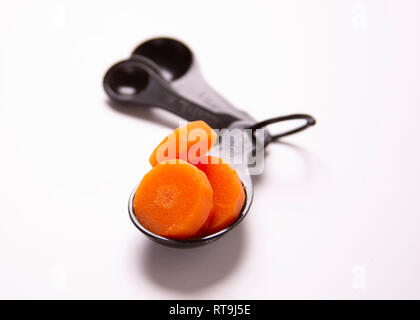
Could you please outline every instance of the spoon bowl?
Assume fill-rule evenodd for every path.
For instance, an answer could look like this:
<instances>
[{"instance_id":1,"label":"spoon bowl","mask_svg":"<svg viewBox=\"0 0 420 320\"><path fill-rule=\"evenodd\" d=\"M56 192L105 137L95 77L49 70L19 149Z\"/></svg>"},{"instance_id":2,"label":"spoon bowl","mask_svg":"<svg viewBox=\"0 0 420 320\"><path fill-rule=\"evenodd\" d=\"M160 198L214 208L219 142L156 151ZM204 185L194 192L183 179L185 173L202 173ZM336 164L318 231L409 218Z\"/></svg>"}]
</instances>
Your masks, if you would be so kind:
<instances>
[{"instance_id":1,"label":"spoon bowl","mask_svg":"<svg viewBox=\"0 0 420 320\"><path fill-rule=\"evenodd\" d=\"M115 97L119 97L122 99L127 99L131 96L137 95L145 89L148 84L149 77L147 72L143 69L138 67L134 64L122 64L117 68L112 68L112 77L108 77L109 81L106 82L106 88L107 92Z\"/></svg>"},{"instance_id":2,"label":"spoon bowl","mask_svg":"<svg viewBox=\"0 0 420 320\"><path fill-rule=\"evenodd\" d=\"M222 158L227 159L227 153L231 154L235 160L242 156L243 161L239 163L231 162L230 164L236 171L242 183L245 194L245 200L239 216L230 226L213 234L198 238L181 240L168 238L160 236L146 229L138 220L134 212L133 203L138 186L137 184L130 196L128 206L129 215L131 220L138 230L139 230L150 239L165 246L187 248L201 246L212 242L220 238L241 223L248 213L253 200L254 189L253 186L253 182L249 173L247 160L253 147L252 137L245 134L243 142L243 148L235 148L235 146L231 146L229 150L221 150L222 145L221 141L224 139L230 139L229 132L225 131L219 138L220 142L212 149L211 153L222 156Z\"/></svg>"},{"instance_id":3,"label":"spoon bowl","mask_svg":"<svg viewBox=\"0 0 420 320\"><path fill-rule=\"evenodd\" d=\"M190 49L180 41L168 38L156 38L147 41L139 45L133 52L132 56L140 56L148 58L161 68L161 73L164 78L169 81L173 81L180 78L187 73L191 66L193 61L193 55Z\"/></svg>"},{"instance_id":4,"label":"spoon bowl","mask_svg":"<svg viewBox=\"0 0 420 320\"><path fill-rule=\"evenodd\" d=\"M252 201L252 195L249 190L248 191L244 185L245 193L245 200L241 212L239 216L233 224L222 230L216 233L199 238L178 240L179 239L172 239L160 236L150 231L143 226L138 220L135 214L133 207L133 203L136 192L138 184L134 189L130 196L128 206L129 216L132 222L138 230L139 230L144 234L150 239L162 245L172 247L185 248L189 248L202 246L210 243L218 239L234 228L244 219L248 212Z\"/></svg>"}]
</instances>

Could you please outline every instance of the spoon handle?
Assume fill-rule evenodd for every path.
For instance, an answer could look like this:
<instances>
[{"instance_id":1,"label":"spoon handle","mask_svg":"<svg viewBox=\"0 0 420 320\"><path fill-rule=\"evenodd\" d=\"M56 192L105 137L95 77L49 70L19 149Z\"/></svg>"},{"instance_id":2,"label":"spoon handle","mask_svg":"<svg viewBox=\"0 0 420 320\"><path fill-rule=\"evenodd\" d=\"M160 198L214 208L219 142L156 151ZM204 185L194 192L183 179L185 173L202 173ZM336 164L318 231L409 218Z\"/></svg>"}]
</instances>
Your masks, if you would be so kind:
<instances>
[{"instance_id":1,"label":"spoon handle","mask_svg":"<svg viewBox=\"0 0 420 320\"><path fill-rule=\"evenodd\" d=\"M225 113L218 113L191 101L178 94L168 87L158 82L152 81L148 88L147 93L150 104L161 108L171 112L189 121L203 120L213 128L217 128L219 129L226 128L233 122L238 120L235 116Z\"/></svg>"},{"instance_id":2,"label":"spoon handle","mask_svg":"<svg viewBox=\"0 0 420 320\"><path fill-rule=\"evenodd\" d=\"M189 121L203 120L215 129L227 128L232 123L238 120L236 116L229 113L217 112L191 101L175 91L166 80L161 77L150 65L136 59L129 59L116 64L107 71L103 82L105 91L111 99L121 103L127 103L134 106L152 106L159 107L175 114ZM130 89L128 94L123 92L128 88Z\"/></svg>"}]
</instances>

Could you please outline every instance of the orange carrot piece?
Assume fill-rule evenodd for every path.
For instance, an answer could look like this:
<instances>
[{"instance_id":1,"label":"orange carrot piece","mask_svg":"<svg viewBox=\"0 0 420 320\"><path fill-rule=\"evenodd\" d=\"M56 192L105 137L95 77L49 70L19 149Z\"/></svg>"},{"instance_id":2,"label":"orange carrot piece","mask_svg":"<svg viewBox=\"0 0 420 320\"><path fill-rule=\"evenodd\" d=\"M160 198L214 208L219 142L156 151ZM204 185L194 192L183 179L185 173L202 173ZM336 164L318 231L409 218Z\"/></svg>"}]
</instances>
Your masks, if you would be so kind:
<instances>
[{"instance_id":1,"label":"orange carrot piece","mask_svg":"<svg viewBox=\"0 0 420 320\"><path fill-rule=\"evenodd\" d=\"M241 180L235 170L227 163L220 158L212 156L209 156L205 159L207 163L203 163L203 161L196 166L206 174L213 189L213 209L209 220L205 223L209 224L203 234L207 235L215 233L231 225L238 217L242 209L245 198L245 194Z\"/></svg>"},{"instance_id":2,"label":"orange carrot piece","mask_svg":"<svg viewBox=\"0 0 420 320\"><path fill-rule=\"evenodd\" d=\"M203 225L197 233L193 236L190 238L197 239L195 238L200 238L206 236L212 220L213 216L213 210L211 210L209 215L207 219Z\"/></svg>"},{"instance_id":3,"label":"orange carrot piece","mask_svg":"<svg viewBox=\"0 0 420 320\"><path fill-rule=\"evenodd\" d=\"M186 125L176 129L162 141L152 153L149 159L150 164L154 167L159 163L166 160L175 159L181 159L194 164L198 162L200 158L204 157L215 143L217 139L217 134L203 121L193 121L195 122L190 122Z\"/></svg>"},{"instance_id":4,"label":"orange carrot piece","mask_svg":"<svg viewBox=\"0 0 420 320\"><path fill-rule=\"evenodd\" d=\"M154 233L169 238L180 239L184 239L192 237L199 231L207 220L211 211L213 203L213 193L212 188L205 174L196 167L182 160L173 159L163 162L151 169L144 177L138 187L133 202L133 206L136 217L145 228Z\"/></svg>"}]
</instances>

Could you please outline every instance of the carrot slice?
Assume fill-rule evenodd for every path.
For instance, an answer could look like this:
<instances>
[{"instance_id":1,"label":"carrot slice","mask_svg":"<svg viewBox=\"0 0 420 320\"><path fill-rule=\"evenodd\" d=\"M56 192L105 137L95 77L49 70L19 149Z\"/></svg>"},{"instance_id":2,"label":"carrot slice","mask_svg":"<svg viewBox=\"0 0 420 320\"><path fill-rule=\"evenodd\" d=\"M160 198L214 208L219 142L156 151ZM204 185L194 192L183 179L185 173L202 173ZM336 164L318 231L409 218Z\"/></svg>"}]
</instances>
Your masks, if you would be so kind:
<instances>
[{"instance_id":1,"label":"carrot slice","mask_svg":"<svg viewBox=\"0 0 420 320\"><path fill-rule=\"evenodd\" d=\"M145 228L154 233L168 238L181 239L189 238L197 234L208 218L212 208L212 203L213 193L212 188L205 174L196 167L182 160L173 159L159 164L150 170L144 177L138 187L133 202L133 206L136 217Z\"/></svg>"},{"instance_id":2,"label":"carrot slice","mask_svg":"<svg viewBox=\"0 0 420 320\"><path fill-rule=\"evenodd\" d=\"M207 235L208 230L212 221L213 215L213 210L211 210L209 215L207 219L203 225L197 233L194 236L190 237L194 239L196 238L200 238Z\"/></svg>"},{"instance_id":3,"label":"carrot slice","mask_svg":"<svg viewBox=\"0 0 420 320\"><path fill-rule=\"evenodd\" d=\"M213 209L209 220L205 223L208 225L206 229L203 233L206 235L212 234L225 228L232 224L238 217L242 209L245 198L245 194L241 180L235 170L227 163L220 158L212 156L208 156L205 160L197 164L197 167L204 172L205 172L213 189Z\"/></svg>"},{"instance_id":4,"label":"carrot slice","mask_svg":"<svg viewBox=\"0 0 420 320\"><path fill-rule=\"evenodd\" d=\"M162 141L152 153L149 159L150 164L154 167L160 162L172 159L181 159L194 164L198 162L200 158L204 157L215 143L217 139L217 134L203 121L193 121L195 122L190 122L186 125L176 129Z\"/></svg>"}]
</instances>

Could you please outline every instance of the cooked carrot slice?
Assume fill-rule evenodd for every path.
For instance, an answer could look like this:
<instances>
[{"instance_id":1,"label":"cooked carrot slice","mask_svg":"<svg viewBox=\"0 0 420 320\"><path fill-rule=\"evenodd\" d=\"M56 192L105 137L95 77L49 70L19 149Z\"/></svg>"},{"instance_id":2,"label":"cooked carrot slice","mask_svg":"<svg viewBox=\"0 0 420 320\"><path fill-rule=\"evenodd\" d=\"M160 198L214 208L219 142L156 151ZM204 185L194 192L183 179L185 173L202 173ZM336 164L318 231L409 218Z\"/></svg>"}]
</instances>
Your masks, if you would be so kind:
<instances>
[{"instance_id":1,"label":"cooked carrot slice","mask_svg":"<svg viewBox=\"0 0 420 320\"><path fill-rule=\"evenodd\" d=\"M208 156L205 160L198 164L197 167L204 172L205 172L213 189L213 209L210 218L206 224L208 224L207 228L203 233L207 235L217 232L231 225L238 217L242 209L245 198L245 193L240 178L234 169L220 158L212 156Z\"/></svg>"},{"instance_id":2,"label":"cooked carrot slice","mask_svg":"<svg viewBox=\"0 0 420 320\"><path fill-rule=\"evenodd\" d=\"M203 225L197 233L194 236L190 237L194 239L196 238L200 238L209 234L207 233L210 226L210 224L212 220L213 214L213 210L211 210L209 215L207 219Z\"/></svg>"},{"instance_id":3,"label":"cooked carrot slice","mask_svg":"<svg viewBox=\"0 0 420 320\"><path fill-rule=\"evenodd\" d=\"M182 160L173 159L159 164L150 170L144 177L138 187L134 199L133 206L136 217L145 228L154 233L168 238L181 239L189 238L197 234L208 218L212 208L213 202L213 193L212 188L205 174L196 167Z\"/></svg>"},{"instance_id":4,"label":"cooked carrot slice","mask_svg":"<svg viewBox=\"0 0 420 320\"><path fill-rule=\"evenodd\" d=\"M200 158L204 157L215 143L217 139L217 134L203 121L193 121L195 122L190 122L186 125L176 129L160 143L156 149L152 153L149 159L150 164L154 166L163 161L173 159L181 159L194 164L198 162Z\"/></svg>"}]
</instances>

